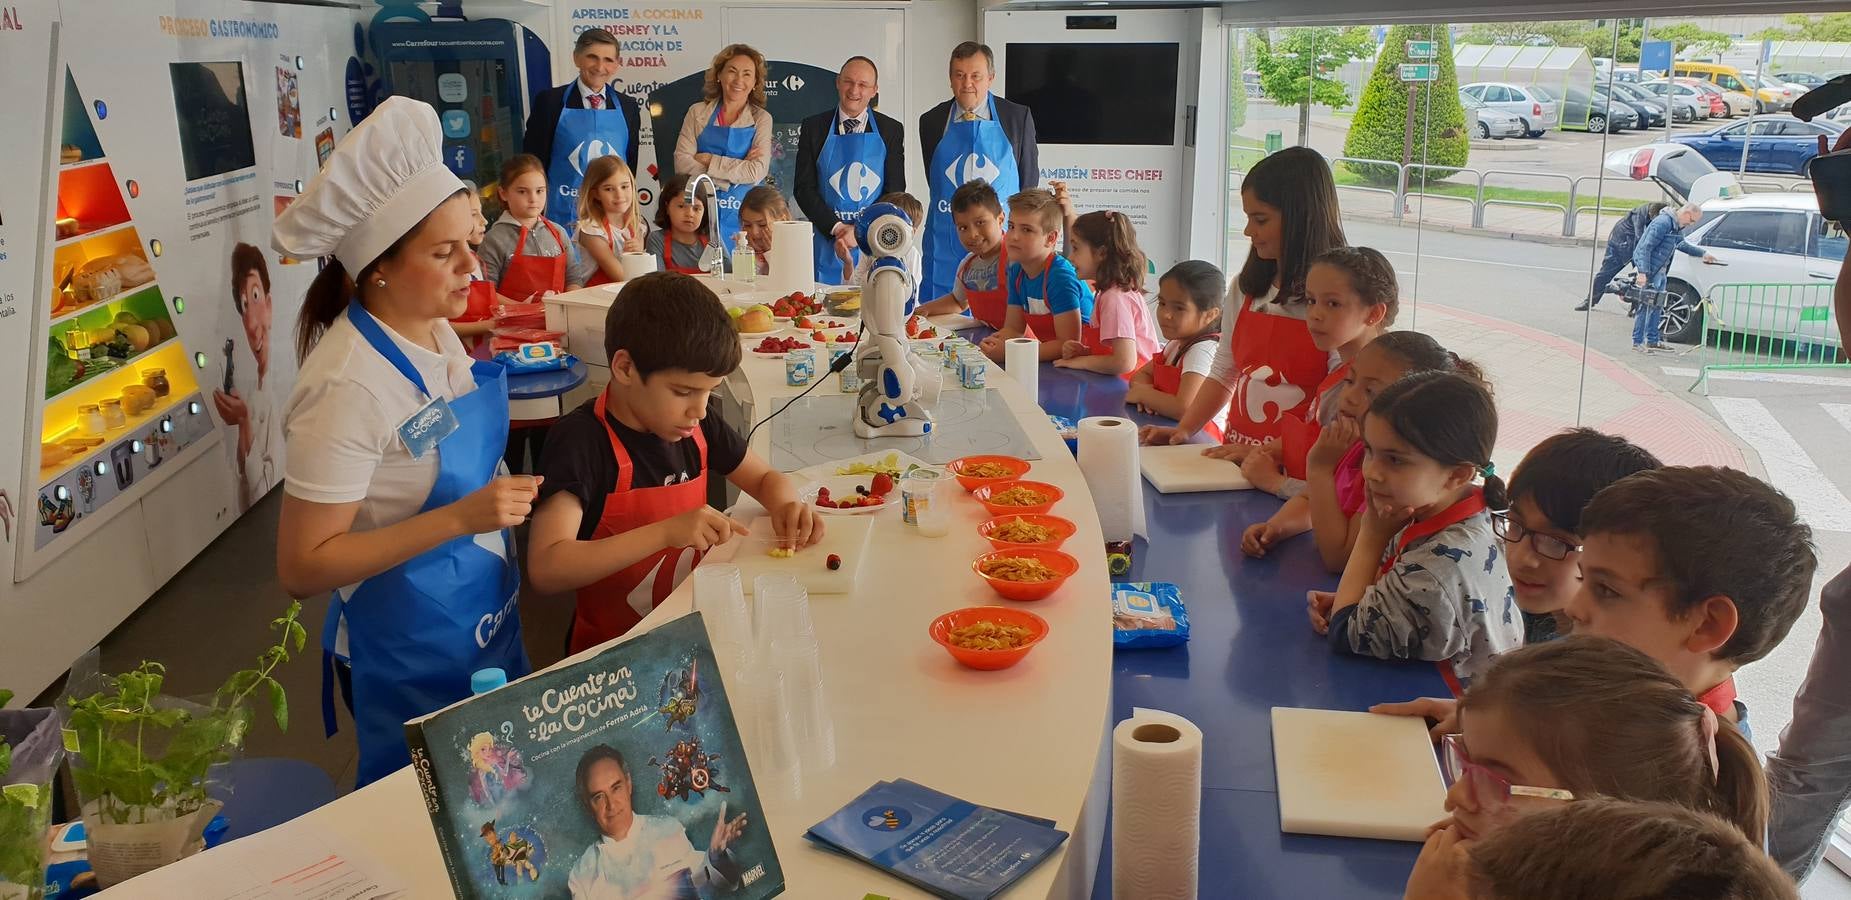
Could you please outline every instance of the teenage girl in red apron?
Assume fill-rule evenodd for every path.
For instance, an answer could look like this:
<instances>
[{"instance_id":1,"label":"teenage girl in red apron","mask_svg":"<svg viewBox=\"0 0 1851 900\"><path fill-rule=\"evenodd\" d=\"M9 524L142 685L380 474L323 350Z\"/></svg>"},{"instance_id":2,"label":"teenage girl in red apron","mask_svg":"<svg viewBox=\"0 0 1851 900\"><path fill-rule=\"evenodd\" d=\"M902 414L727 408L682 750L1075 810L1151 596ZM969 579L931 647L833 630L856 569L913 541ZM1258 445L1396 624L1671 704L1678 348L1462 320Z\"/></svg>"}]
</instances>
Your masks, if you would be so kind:
<instances>
[{"instance_id":1,"label":"teenage girl in red apron","mask_svg":"<svg viewBox=\"0 0 1851 900\"><path fill-rule=\"evenodd\" d=\"M538 221L551 233L561 252L553 257L527 256L525 251L532 226L523 224L512 256L504 265L498 289L503 296L522 301L535 301L547 291L558 293L565 291L568 249L562 230L550 221L543 218Z\"/></svg>"},{"instance_id":2,"label":"teenage girl in red apron","mask_svg":"<svg viewBox=\"0 0 1851 900\"><path fill-rule=\"evenodd\" d=\"M623 635L666 598L704 556L690 547L667 547L598 582L579 590L568 652L576 653ZM590 539L599 540L659 522L698 508L707 503L707 446L703 432L697 428L692 437L699 451L699 474L689 481L669 486L635 486L632 481L634 467L630 456L610 424L607 412L607 394L600 394L595 405L596 417L605 429L618 467L618 482L614 491L605 497L602 513Z\"/></svg>"},{"instance_id":3,"label":"teenage girl in red apron","mask_svg":"<svg viewBox=\"0 0 1851 900\"><path fill-rule=\"evenodd\" d=\"M1255 444L1280 435L1282 422L1289 414L1304 418L1315 395L1305 387L1321 383L1329 373L1329 354L1315 347L1304 319L1255 311L1250 297L1243 297L1237 317L1232 352L1241 365L1232 373L1232 395L1224 431L1227 442Z\"/></svg>"}]
</instances>

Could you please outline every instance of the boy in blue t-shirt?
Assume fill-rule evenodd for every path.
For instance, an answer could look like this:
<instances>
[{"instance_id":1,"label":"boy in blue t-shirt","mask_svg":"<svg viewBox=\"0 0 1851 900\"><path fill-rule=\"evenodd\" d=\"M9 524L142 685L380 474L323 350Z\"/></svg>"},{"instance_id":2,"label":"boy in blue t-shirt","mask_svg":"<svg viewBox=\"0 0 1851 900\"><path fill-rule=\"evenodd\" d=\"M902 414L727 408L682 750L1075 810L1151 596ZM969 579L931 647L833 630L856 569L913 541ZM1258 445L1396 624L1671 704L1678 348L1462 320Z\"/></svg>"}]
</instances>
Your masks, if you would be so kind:
<instances>
[{"instance_id":1,"label":"boy in blue t-shirt","mask_svg":"<svg viewBox=\"0 0 1851 900\"><path fill-rule=\"evenodd\" d=\"M1010 262L1006 272L1008 306L1004 327L979 345L991 360L1002 361L1006 340L1029 334L1041 341L1040 360L1058 360L1067 341L1082 342L1084 330L1094 324L1094 294L1080 278L1071 263L1057 252L1062 224L1062 211L1054 195L1046 189L1032 188L1013 195L1008 202L1010 214L1004 241Z\"/></svg>"}]
</instances>

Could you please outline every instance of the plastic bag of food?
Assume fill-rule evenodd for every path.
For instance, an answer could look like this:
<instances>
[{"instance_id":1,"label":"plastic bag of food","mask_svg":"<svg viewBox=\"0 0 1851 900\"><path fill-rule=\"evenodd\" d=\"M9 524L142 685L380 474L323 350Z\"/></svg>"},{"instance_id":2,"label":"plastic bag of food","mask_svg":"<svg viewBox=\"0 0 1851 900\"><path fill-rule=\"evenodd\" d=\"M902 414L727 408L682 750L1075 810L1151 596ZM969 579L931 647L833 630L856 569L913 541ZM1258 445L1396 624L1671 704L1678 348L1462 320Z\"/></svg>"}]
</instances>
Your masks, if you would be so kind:
<instances>
[{"instance_id":1,"label":"plastic bag of food","mask_svg":"<svg viewBox=\"0 0 1851 900\"><path fill-rule=\"evenodd\" d=\"M1187 642L1189 634L1188 618L1178 586L1168 583L1121 583L1112 585L1112 600L1114 643L1116 649L1138 649L1176 646Z\"/></svg>"}]
</instances>

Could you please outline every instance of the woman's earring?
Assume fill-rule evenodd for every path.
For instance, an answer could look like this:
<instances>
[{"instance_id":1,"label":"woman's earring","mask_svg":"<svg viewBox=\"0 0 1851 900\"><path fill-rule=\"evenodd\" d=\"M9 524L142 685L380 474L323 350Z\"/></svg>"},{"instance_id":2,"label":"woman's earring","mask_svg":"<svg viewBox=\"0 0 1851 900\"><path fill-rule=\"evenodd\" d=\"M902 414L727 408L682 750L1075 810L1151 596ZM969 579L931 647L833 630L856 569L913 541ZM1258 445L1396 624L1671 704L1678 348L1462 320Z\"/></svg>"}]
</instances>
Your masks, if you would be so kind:
<instances>
[{"instance_id":1,"label":"woman's earring","mask_svg":"<svg viewBox=\"0 0 1851 900\"><path fill-rule=\"evenodd\" d=\"M382 288L386 287L387 282L383 279L376 279L375 282L376 287Z\"/></svg>"}]
</instances>

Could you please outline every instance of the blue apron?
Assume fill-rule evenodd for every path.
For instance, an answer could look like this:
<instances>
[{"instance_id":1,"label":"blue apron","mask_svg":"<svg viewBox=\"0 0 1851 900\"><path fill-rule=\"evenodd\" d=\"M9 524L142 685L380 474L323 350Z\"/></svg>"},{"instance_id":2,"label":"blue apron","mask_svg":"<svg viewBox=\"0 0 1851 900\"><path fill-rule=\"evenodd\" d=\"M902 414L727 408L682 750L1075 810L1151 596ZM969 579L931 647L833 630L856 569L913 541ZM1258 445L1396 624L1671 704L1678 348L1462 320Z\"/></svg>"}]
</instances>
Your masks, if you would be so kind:
<instances>
[{"instance_id":1,"label":"blue apron","mask_svg":"<svg viewBox=\"0 0 1851 900\"><path fill-rule=\"evenodd\" d=\"M502 667L512 680L530 671L521 641L517 607L519 575L511 530L459 537L333 595L324 635L323 715L328 734L334 734L333 672L339 623L345 618L352 676L351 695L360 754L356 787L364 786L410 763L403 723L470 696L470 674L485 667ZM477 388L449 403L460 426L437 445L438 473L421 512L445 506L486 485L496 475L506 447L509 419L506 369L492 362L475 362L471 369ZM429 398L430 393L418 371L358 302L350 302L347 316L368 343Z\"/></svg>"},{"instance_id":2,"label":"blue apron","mask_svg":"<svg viewBox=\"0 0 1851 900\"><path fill-rule=\"evenodd\" d=\"M988 99L990 119L967 122L951 121L926 168L930 193L924 249L924 283L918 296L931 299L950 293L958 265L967 254L957 236L951 212L951 196L967 181L981 178L988 181L1003 202L1022 189L1015 152L996 117L994 97ZM948 112L948 118L960 114L955 101Z\"/></svg>"},{"instance_id":3,"label":"blue apron","mask_svg":"<svg viewBox=\"0 0 1851 900\"><path fill-rule=\"evenodd\" d=\"M547 177L550 188L545 217L567 229L576 226L578 198L585 168L596 158L608 155L624 156L629 138L629 124L612 90L607 86L605 90L607 109L562 108L554 135L552 157L548 162ZM567 101L571 94L580 92L576 81L568 90ZM625 159L626 163L634 167L635 161Z\"/></svg>"},{"instance_id":4,"label":"blue apron","mask_svg":"<svg viewBox=\"0 0 1851 900\"><path fill-rule=\"evenodd\" d=\"M871 110L867 115L867 129L854 134L841 134L839 109L832 121L817 161L817 173L824 202L841 221L853 227L864 210L883 194L883 178L887 149ZM815 279L825 285L840 281L841 265L834 238L817 233L813 236ZM851 247L849 263L854 264L860 257L859 249Z\"/></svg>"},{"instance_id":5,"label":"blue apron","mask_svg":"<svg viewBox=\"0 0 1851 900\"><path fill-rule=\"evenodd\" d=\"M717 102L709 122L698 135L695 152L744 160L751 149L757 128L736 128L717 125L720 106ZM736 184L724 190L716 190L719 219L719 229L723 248L729 259L732 251L731 242L740 229L739 210L744 197L755 184ZM749 117L753 112L749 103L741 113ZM707 215L714 215L714 210L708 210Z\"/></svg>"}]
</instances>

